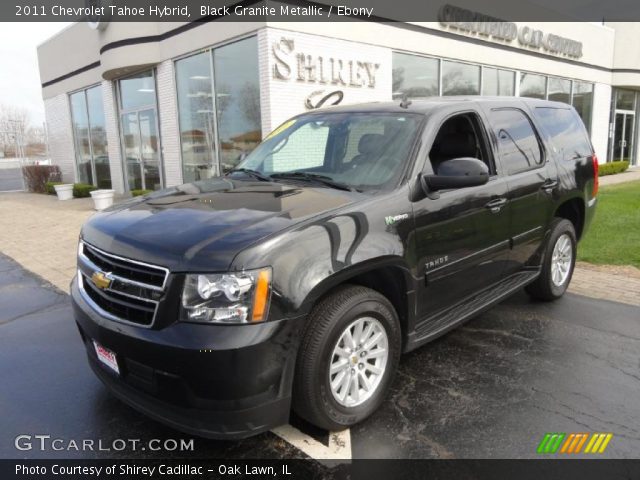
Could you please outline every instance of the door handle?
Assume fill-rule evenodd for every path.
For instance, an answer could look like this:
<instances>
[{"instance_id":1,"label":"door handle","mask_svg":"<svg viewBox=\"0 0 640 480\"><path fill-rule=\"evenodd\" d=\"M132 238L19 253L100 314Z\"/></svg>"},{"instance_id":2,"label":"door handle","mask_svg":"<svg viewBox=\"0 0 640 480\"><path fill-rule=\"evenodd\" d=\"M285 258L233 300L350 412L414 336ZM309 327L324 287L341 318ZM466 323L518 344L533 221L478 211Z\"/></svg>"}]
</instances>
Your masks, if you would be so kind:
<instances>
[{"instance_id":1,"label":"door handle","mask_svg":"<svg viewBox=\"0 0 640 480\"><path fill-rule=\"evenodd\" d=\"M557 180L547 179L543 184L541 188L547 193L551 193L558 185L558 184Z\"/></svg>"},{"instance_id":2,"label":"door handle","mask_svg":"<svg viewBox=\"0 0 640 480\"><path fill-rule=\"evenodd\" d=\"M489 209L492 213L498 213L507 202L506 198L501 197L492 200L485 204L485 208Z\"/></svg>"}]
</instances>

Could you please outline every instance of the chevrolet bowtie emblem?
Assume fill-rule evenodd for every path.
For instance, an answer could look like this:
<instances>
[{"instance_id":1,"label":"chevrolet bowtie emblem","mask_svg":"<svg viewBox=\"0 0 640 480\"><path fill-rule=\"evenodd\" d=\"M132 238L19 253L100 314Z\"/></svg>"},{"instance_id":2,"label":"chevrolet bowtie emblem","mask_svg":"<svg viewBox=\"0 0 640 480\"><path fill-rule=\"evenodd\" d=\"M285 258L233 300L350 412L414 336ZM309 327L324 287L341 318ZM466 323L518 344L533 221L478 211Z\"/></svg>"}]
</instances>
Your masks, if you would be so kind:
<instances>
[{"instance_id":1,"label":"chevrolet bowtie emblem","mask_svg":"<svg viewBox=\"0 0 640 480\"><path fill-rule=\"evenodd\" d=\"M106 274L100 271L97 271L92 274L91 279L95 286L100 289L105 289L109 287L111 283L111 279L106 276Z\"/></svg>"}]
</instances>

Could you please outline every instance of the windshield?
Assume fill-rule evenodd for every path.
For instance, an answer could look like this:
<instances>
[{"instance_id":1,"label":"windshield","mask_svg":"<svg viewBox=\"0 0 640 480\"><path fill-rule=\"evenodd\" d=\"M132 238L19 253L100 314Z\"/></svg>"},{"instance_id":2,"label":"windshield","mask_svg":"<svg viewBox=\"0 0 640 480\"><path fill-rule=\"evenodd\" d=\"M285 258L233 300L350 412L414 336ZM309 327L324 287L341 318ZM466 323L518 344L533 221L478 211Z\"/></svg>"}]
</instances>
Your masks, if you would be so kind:
<instances>
[{"instance_id":1,"label":"windshield","mask_svg":"<svg viewBox=\"0 0 640 480\"><path fill-rule=\"evenodd\" d=\"M401 174L420 124L421 116L412 114L360 113L326 113L298 117L283 124L266 137L264 141L238 165L237 170L249 171L276 179L289 178L305 180L320 176L327 180L357 189L380 189L393 185ZM310 175L297 175L293 172L303 172Z\"/></svg>"}]
</instances>

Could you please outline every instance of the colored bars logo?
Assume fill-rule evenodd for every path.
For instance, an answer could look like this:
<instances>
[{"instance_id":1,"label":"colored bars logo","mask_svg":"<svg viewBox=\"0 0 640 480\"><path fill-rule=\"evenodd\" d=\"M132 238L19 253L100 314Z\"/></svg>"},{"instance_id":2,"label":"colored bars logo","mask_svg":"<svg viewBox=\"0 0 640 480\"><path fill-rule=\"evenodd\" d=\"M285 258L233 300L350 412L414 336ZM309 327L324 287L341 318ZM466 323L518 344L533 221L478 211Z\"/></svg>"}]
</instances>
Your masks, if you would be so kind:
<instances>
[{"instance_id":1,"label":"colored bars logo","mask_svg":"<svg viewBox=\"0 0 640 480\"><path fill-rule=\"evenodd\" d=\"M587 433L546 433L539 445L538 444L537 453L542 454L553 454L557 453L566 454L576 454L580 453L591 454L600 454L604 453L613 436L613 433L595 433L591 434Z\"/></svg>"}]
</instances>

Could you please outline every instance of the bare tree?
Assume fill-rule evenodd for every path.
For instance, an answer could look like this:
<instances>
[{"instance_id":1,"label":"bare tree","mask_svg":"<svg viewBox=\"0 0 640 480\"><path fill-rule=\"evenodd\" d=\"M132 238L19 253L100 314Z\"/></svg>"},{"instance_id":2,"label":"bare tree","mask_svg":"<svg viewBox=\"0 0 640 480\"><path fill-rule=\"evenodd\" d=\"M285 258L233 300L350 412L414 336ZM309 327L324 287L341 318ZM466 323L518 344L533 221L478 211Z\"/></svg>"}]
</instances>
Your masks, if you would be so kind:
<instances>
[{"instance_id":1,"label":"bare tree","mask_svg":"<svg viewBox=\"0 0 640 480\"><path fill-rule=\"evenodd\" d=\"M27 157L47 157L47 149L46 142L47 144L46 132L43 125L40 127L29 127L25 135L25 153ZM106 146L106 139L104 143Z\"/></svg>"},{"instance_id":2,"label":"bare tree","mask_svg":"<svg viewBox=\"0 0 640 480\"><path fill-rule=\"evenodd\" d=\"M442 78L443 89L446 95L476 95L479 93L477 89L479 84L474 83L472 79L467 77L462 70L453 70L448 73L443 75Z\"/></svg>"},{"instance_id":3,"label":"bare tree","mask_svg":"<svg viewBox=\"0 0 640 480\"><path fill-rule=\"evenodd\" d=\"M427 79L426 77L422 77L420 82L416 82L416 78L412 82L407 80L404 67L399 67L392 70L392 93L393 99L398 99L406 96L408 98L424 98L438 95L438 86L437 81Z\"/></svg>"},{"instance_id":4,"label":"bare tree","mask_svg":"<svg viewBox=\"0 0 640 480\"><path fill-rule=\"evenodd\" d=\"M218 120L221 124L221 119L225 112L232 102L231 95L231 88L226 84L220 83L222 84L216 85L216 108L218 116Z\"/></svg>"},{"instance_id":5,"label":"bare tree","mask_svg":"<svg viewBox=\"0 0 640 480\"><path fill-rule=\"evenodd\" d=\"M259 129L261 124L260 105L260 94L258 86L252 83L248 82L241 88L240 95L240 109L252 128Z\"/></svg>"},{"instance_id":6,"label":"bare tree","mask_svg":"<svg viewBox=\"0 0 640 480\"><path fill-rule=\"evenodd\" d=\"M0 105L0 150L5 156L24 156L24 149L26 142L26 135L30 124L29 114L26 109L19 107L4 105Z\"/></svg>"}]
</instances>

